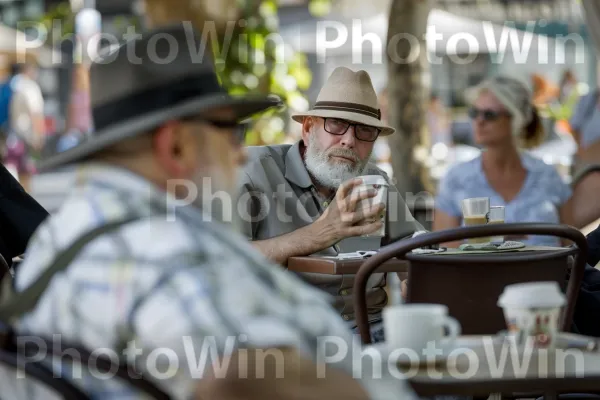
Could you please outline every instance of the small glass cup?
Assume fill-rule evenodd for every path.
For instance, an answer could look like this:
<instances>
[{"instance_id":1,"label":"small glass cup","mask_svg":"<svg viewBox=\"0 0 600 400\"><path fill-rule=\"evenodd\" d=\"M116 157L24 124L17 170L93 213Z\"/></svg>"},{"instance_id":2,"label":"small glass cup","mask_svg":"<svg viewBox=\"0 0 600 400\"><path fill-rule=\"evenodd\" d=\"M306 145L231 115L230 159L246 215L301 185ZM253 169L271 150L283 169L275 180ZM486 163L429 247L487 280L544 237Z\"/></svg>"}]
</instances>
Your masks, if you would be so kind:
<instances>
[{"instance_id":1,"label":"small glass cup","mask_svg":"<svg viewBox=\"0 0 600 400\"><path fill-rule=\"evenodd\" d=\"M505 223L505 206L492 206L489 211L488 218L488 224L498 224ZM490 238L490 242L494 244L500 244L504 243L504 236L495 236Z\"/></svg>"},{"instance_id":2,"label":"small glass cup","mask_svg":"<svg viewBox=\"0 0 600 400\"><path fill-rule=\"evenodd\" d=\"M490 199L486 197L479 198L474 198L464 199L462 202L463 220L465 226L470 226L483 225L487 224L490 205ZM490 241L490 238L486 237L480 238L472 238L467 240L468 243L486 243Z\"/></svg>"}]
</instances>

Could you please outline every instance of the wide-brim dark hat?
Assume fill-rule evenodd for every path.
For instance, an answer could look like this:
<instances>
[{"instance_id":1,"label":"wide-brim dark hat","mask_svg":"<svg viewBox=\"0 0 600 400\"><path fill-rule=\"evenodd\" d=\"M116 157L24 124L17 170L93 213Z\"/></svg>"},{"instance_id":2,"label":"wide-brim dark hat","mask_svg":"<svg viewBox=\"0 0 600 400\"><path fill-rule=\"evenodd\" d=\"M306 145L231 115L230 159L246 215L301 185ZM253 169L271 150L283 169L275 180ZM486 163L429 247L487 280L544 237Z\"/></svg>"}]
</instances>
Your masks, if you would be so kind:
<instances>
[{"instance_id":1,"label":"wide-brim dark hat","mask_svg":"<svg viewBox=\"0 0 600 400\"><path fill-rule=\"evenodd\" d=\"M281 106L283 102L276 96L253 96L235 97L228 94L218 81L210 51L205 47L206 41L188 24L182 23L147 31L135 39L100 54L90 68L90 79L91 101L94 129L80 144L66 151L56 154L36 164L38 171L42 172L76 162L126 139L145 133L170 120L193 116L211 118L211 113L218 109L228 109L236 120L242 120L275 106Z\"/></svg>"}]
</instances>

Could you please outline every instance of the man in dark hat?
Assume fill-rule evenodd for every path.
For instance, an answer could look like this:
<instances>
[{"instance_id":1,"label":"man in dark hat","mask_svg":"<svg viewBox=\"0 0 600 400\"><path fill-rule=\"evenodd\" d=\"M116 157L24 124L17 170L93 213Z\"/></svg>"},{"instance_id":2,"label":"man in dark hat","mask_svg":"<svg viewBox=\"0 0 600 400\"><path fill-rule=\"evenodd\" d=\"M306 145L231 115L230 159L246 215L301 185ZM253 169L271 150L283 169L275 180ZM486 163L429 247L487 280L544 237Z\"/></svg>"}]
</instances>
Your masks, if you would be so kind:
<instances>
[{"instance_id":1,"label":"man in dark hat","mask_svg":"<svg viewBox=\"0 0 600 400\"><path fill-rule=\"evenodd\" d=\"M80 344L91 350L102 348L128 362L175 399L190 399L199 378L214 377L212 388L232 388L235 381L261 377L236 364L233 369L218 370L220 357L238 359L234 349L267 349L272 357L286 364L263 370L253 363L248 370L267 374L295 370L275 383L279 391L300 386L317 398L391 398L411 398L411 392L402 379L352 379L352 336L342 319L337 316L321 292L302 283L298 278L272 265L229 225L229 217L204 201L216 192L234 192L238 167L246 161L239 121L281 103L272 97L233 99L219 85L210 59L196 54L199 37L184 25L153 30L107 54L91 68L91 90L95 131L83 143L44 162L40 170L68 167L72 172L73 191L58 212L50 217L34 235L16 278L16 290L26 294L18 306L24 309L20 316L8 311L18 331L45 335L60 334L61 340ZM83 379L76 382L94 397L131 398L135 393L116 379L99 379L84 367ZM56 270L36 303L29 300L35 293L27 291L44 271ZM88 240L79 252L74 252L76 241L99 228L101 234ZM17 390L24 381L16 379L1 384L3 391ZM273 386L273 379L253 380L260 390ZM330 361L331 374L315 366L318 359ZM70 368L62 371L62 377L73 378ZM262 354L263 363L273 359ZM219 386L225 376L229 384ZM337 344L332 351L327 341Z\"/></svg>"}]
</instances>

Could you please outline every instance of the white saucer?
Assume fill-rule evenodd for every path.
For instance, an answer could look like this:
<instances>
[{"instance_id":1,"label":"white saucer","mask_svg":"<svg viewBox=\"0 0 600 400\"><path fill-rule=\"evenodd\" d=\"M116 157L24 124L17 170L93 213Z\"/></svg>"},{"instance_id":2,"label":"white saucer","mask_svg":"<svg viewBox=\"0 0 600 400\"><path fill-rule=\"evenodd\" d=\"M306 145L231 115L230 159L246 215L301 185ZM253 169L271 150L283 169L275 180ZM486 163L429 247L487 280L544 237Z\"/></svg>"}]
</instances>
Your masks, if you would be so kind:
<instances>
[{"instance_id":1,"label":"white saucer","mask_svg":"<svg viewBox=\"0 0 600 400\"><path fill-rule=\"evenodd\" d=\"M431 346L427 349L420 351L403 348L393 348L387 343L380 343L369 346L369 348L376 350L381 356L386 363L394 363L400 366L423 365L436 365L447 362L451 353L455 359L456 351L453 355L453 351L460 348L454 343L445 341L441 341L434 346Z\"/></svg>"},{"instance_id":2,"label":"white saucer","mask_svg":"<svg viewBox=\"0 0 600 400\"><path fill-rule=\"evenodd\" d=\"M441 339L436 345L420 351L410 349L396 348L391 347L388 343L379 343L368 346L367 348L377 351L385 363L394 363L400 367L413 366L428 366L444 364L449 364L456 365L468 360L469 354L472 353L473 349L483 345L482 337L473 337L463 336L455 340ZM500 337L492 337L494 342L498 341Z\"/></svg>"}]
</instances>

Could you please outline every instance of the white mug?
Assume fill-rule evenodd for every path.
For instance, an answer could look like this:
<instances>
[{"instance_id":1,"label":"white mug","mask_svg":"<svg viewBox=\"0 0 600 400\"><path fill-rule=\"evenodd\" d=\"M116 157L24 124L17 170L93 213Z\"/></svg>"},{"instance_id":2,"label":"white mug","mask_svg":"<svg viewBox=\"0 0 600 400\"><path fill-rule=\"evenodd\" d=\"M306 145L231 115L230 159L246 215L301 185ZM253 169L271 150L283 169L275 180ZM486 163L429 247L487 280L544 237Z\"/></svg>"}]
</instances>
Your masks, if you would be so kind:
<instances>
[{"instance_id":1,"label":"white mug","mask_svg":"<svg viewBox=\"0 0 600 400\"><path fill-rule=\"evenodd\" d=\"M448 343L456 339L461 333L461 327L459 322L454 318L448 315L448 307L438 304L403 304L385 307L383 311L384 326L386 342L390 347L396 349L401 348L414 350L420 357L430 342L437 342L436 346L440 346L439 342L443 339ZM449 335L445 335L444 328L448 328Z\"/></svg>"}]
</instances>

